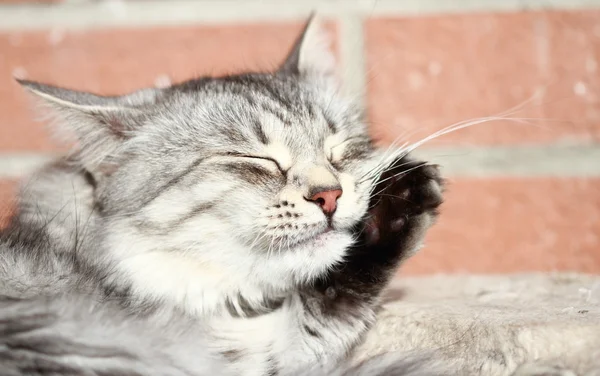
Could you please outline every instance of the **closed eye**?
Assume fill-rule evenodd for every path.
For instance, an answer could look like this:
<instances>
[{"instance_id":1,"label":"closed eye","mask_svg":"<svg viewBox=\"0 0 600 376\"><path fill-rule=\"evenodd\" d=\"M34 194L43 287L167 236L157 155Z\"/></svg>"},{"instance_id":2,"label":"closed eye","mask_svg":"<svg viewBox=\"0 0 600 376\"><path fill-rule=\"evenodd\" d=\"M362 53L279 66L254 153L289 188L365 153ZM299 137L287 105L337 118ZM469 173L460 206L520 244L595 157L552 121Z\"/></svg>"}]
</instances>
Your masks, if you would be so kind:
<instances>
[{"instance_id":1,"label":"closed eye","mask_svg":"<svg viewBox=\"0 0 600 376\"><path fill-rule=\"evenodd\" d=\"M328 155L328 160L336 169L340 169L345 161L357 160L365 157L370 149L371 147L368 141L361 137L351 137L342 142L330 147Z\"/></svg>"},{"instance_id":2,"label":"closed eye","mask_svg":"<svg viewBox=\"0 0 600 376\"><path fill-rule=\"evenodd\" d=\"M271 163L272 164L281 172L285 174L286 172L276 160L272 158L268 157L250 155L238 154L229 154L232 156L245 159L256 162L257 163L263 164L263 162Z\"/></svg>"},{"instance_id":3,"label":"closed eye","mask_svg":"<svg viewBox=\"0 0 600 376\"><path fill-rule=\"evenodd\" d=\"M329 153L328 159L332 162L339 160L342 156L344 147L346 146L346 142L344 142L336 145L330 148Z\"/></svg>"},{"instance_id":4,"label":"closed eye","mask_svg":"<svg viewBox=\"0 0 600 376\"><path fill-rule=\"evenodd\" d=\"M339 169L341 166L341 162L344 157L345 150L347 145L349 141L345 141L341 143L333 146L329 149L329 152L327 158L334 168Z\"/></svg>"}]
</instances>

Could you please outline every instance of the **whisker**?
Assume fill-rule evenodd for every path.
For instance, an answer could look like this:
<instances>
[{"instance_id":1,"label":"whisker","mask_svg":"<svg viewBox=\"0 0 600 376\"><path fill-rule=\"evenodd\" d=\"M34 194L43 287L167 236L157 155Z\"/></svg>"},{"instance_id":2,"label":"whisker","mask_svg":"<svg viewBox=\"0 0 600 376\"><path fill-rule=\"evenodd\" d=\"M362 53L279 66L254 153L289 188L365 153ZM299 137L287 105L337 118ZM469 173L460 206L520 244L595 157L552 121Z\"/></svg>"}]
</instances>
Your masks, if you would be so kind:
<instances>
[{"instance_id":1,"label":"whisker","mask_svg":"<svg viewBox=\"0 0 600 376\"><path fill-rule=\"evenodd\" d=\"M414 202L406 198L402 197L398 195L396 195L380 193L379 196L382 196L395 198L403 200L408 202L412 204L414 204Z\"/></svg>"},{"instance_id":2,"label":"whisker","mask_svg":"<svg viewBox=\"0 0 600 376\"><path fill-rule=\"evenodd\" d=\"M409 162L405 162L399 165L396 165L390 164L380 169L377 170L379 171L378 175L380 175L394 168L398 168L415 162L411 161L407 161ZM359 182L361 182L361 183L365 180ZM396 159L395 157L394 160Z\"/></svg>"},{"instance_id":3,"label":"whisker","mask_svg":"<svg viewBox=\"0 0 600 376\"><path fill-rule=\"evenodd\" d=\"M508 118L500 116L493 116L491 117L487 117L468 120L455 123L443 128L416 142L407 147L405 143L398 152L394 159L402 158L422 145L434 139L449 133L453 132L476 125L492 121L509 120L517 122L521 121L523 122L535 119L527 118ZM384 167L379 167L366 174L363 178L371 178L386 171L389 167L382 163ZM514 110L508 110L500 115L503 115L507 113L514 112Z\"/></svg>"},{"instance_id":4,"label":"whisker","mask_svg":"<svg viewBox=\"0 0 600 376\"><path fill-rule=\"evenodd\" d=\"M418 147L434 139L447 134L463 129L488 122L502 120L509 120L501 117L489 117L487 118L481 118L469 121L464 122L460 122L444 128L414 143L411 146L404 150L404 155L406 155L414 150Z\"/></svg>"},{"instance_id":5,"label":"whisker","mask_svg":"<svg viewBox=\"0 0 600 376\"><path fill-rule=\"evenodd\" d=\"M259 239L262 239L266 234L266 228L265 230L264 228L260 230L254 240L250 245L249 248L252 249L254 248L254 246Z\"/></svg>"},{"instance_id":6,"label":"whisker","mask_svg":"<svg viewBox=\"0 0 600 376\"><path fill-rule=\"evenodd\" d=\"M422 167L429 164L430 163L424 162L407 170L404 170L385 179L380 182L378 182L378 184L383 183L398 176L403 175L418 168ZM387 187L383 187L380 191L370 196L372 197L376 196L383 192Z\"/></svg>"},{"instance_id":7,"label":"whisker","mask_svg":"<svg viewBox=\"0 0 600 376\"><path fill-rule=\"evenodd\" d=\"M410 143L406 142L401 146L396 148L396 144L400 138L398 138L392 142L392 143L382 154L382 155L376 163L376 167L374 170L370 170L361 176L359 177L359 181L363 181L369 178L374 177L380 174L384 170L385 170L390 163L397 159L397 154L406 147Z\"/></svg>"},{"instance_id":8,"label":"whisker","mask_svg":"<svg viewBox=\"0 0 600 376\"><path fill-rule=\"evenodd\" d=\"M269 257L271 256L272 246L273 248L273 243L275 239L275 236L271 235L271 241L267 251L268 258Z\"/></svg>"}]
</instances>

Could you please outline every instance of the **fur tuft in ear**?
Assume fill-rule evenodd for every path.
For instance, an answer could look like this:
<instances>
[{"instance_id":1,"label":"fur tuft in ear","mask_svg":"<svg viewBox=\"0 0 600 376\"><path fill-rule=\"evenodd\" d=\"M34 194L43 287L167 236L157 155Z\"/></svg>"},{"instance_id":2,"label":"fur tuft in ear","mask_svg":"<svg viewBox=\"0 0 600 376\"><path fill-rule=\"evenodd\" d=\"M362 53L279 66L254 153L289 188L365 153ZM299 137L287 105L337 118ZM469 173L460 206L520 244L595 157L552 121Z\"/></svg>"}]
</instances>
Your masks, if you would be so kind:
<instances>
[{"instance_id":1,"label":"fur tuft in ear","mask_svg":"<svg viewBox=\"0 0 600 376\"><path fill-rule=\"evenodd\" d=\"M64 139L77 144L76 152L77 158L84 168L92 172L105 170L101 166L119 147L142 123L150 105L154 104L161 97L163 92L158 89L144 89L125 96L117 96L109 97L57 87L27 80L16 80L27 90L42 99L42 103L49 107L52 115L57 121L56 133Z\"/></svg>"},{"instance_id":2,"label":"fur tuft in ear","mask_svg":"<svg viewBox=\"0 0 600 376\"><path fill-rule=\"evenodd\" d=\"M296 41L279 71L288 74L320 76L330 78L334 76L336 63L334 54L332 50L332 40L321 19L314 14L312 14L299 37Z\"/></svg>"}]
</instances>

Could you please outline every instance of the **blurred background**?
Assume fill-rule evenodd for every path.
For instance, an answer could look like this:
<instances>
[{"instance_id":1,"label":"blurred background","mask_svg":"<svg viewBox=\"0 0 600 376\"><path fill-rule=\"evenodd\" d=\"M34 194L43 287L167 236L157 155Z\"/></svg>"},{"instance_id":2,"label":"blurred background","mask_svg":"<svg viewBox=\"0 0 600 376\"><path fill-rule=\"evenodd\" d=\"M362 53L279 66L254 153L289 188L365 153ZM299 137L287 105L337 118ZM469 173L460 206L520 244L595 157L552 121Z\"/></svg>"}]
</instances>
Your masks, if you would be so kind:
<instances>
[{"instance_id":1,"label":"blurred background","mask_svg":"<svg viewBox=\"0 0 600 376\"><path fill-rule=\"evenodd\" d=\"M0 225L5 222L20 178L65 149L53 144L43 123L36 121L30 101L12 78L26 78L102 94L119 94L145 86L162 86L196 76L275 68L283 58L309 13L315 10L327 18L333 35L344 89L365 104L372 132L383 146L397 139L417 141L455 123L474 125L429 141L420 148L420 154L441 164L450 183L439 223L430 231L425 248L405 265L404 274L451 273L495 273L533 271L567 271L600 272L600 1L594 0L234 0L95 1L91 0L0 0L0 209Z\"/></svg>"}]
</instances>

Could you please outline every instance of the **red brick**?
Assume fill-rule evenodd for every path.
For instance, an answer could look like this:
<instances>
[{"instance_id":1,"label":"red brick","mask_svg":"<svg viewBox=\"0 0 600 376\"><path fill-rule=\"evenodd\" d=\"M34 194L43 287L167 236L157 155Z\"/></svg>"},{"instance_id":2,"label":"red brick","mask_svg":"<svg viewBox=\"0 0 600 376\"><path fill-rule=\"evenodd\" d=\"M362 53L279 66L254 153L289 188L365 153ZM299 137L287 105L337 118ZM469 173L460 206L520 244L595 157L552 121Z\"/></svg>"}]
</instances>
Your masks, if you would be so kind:
<instances>
[{"instance_id":1,"label":"red brick","mask_svg":"<svg viewBox=\"0 0 600 376\"><path fill-rule=\"evenodd\" d=\"M12 212L17 185L17 182L9 180L0 180L0 230L6 223L8 218Z\"/></svg>"},{"instance_id":2,"label":"red brick","mask_svg":"<svg viewBox=\"0 0 600 376\"><path fill-rule=\"evenodd\" d=\"M301 29L301 23L203 27L166 27L146 29L118 29L86 31L55 31L10 33L0 34L0 53L4 56L0 61L0 150L50 150L55 147L49 142L41 124L32 121L31 102L12 78L12 74L25 72L28 78L49 83L105 94L117 94L147 86L153 86L156 80L166 75L175 82L201 75L214 74L219 75L247 70L273 69L282 61Z\"/></svg>"},{"instance_id":3,"label":"red brick","mask_svg":"<svg viewBox=\"0 0 600 376\"><path fill-rule=\"evenodd\" d=\"M575 129L590 133L596 141L600 140L600 11L582 11L580 12L569 12L544 14L538 22L547 29L548 38L552 43L547 59L547 67L544 71L545 81L549 84L547 99L549 103L544 108L544 117L551 119L564 120Z\"/></svg>"},{"instance_id":4,"label":"red brick","mask_svg":"<svg viewBox=\"0 0 600 376\"><path fill-rule=\"evenodd\" d=\"M600 20L600 11L572 12L527 12L511 14L482 14L431 16L415 18L398 18L372 19L366 22L366 47L369 72L369 104L374 133L389 141L407 132L418 132L412 139L418 139L455 122L497 114L524 102L539 89L545 89L546 93L540 100L529 103L513 117L533 117L532 125L509 122L496 122L477 126L444 136L438 143L475 144L547 143L565 139L591 140L600 138L600 75L594 70L600 58L600 33L597 25ZM574 95L574 87L581 81L587 90L586 96Z\"/></svg>"},{"instance_id":5,"label":"red brick","mask_svg":"<svg viewBox=\"0 0 600 376\"><path fill-rule=\"evenodd\" d=\"M408 261L401 273L410 274L441 273L497 273L531 271L577 271L593 273L600 273L600 179L567 179L549 178L531 179L504 178L487 180L462 179L451 182L439 221L428 235L426 245L416 256Z\"/></svg>"}]
</instances>

